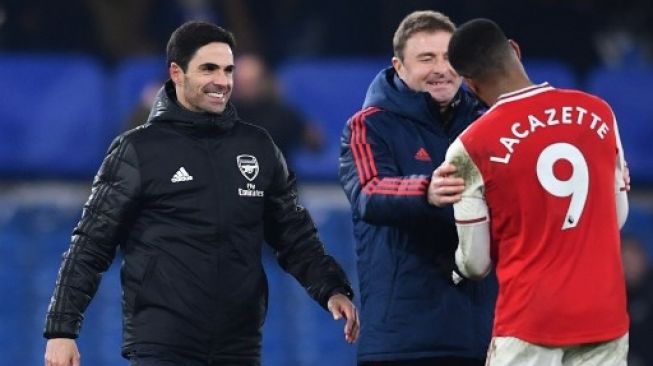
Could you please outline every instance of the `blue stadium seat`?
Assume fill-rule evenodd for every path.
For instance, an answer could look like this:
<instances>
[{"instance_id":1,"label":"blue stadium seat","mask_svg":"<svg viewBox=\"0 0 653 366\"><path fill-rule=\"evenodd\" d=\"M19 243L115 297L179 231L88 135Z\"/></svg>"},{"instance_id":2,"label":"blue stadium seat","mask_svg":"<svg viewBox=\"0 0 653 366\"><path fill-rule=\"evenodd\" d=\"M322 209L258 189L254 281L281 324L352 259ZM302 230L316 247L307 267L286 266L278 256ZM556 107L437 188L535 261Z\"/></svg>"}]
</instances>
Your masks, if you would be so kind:
<instances>
[{"instance_id":1,"label":"blue stadium seat","mask_svg":"<svg viewBox=\"0 0 653 366\"><path fill-rule=\"evenodd\" d=\"M524 59L523 63L531 81L537 84L547 81L554 87L568 89L577 89L577 81L574 72L570 69L568 65L561 61L548 59Z\"/></svg>"},{"instance_id":2,"label":"blue stadium seat","mask_svg":"<svg viewBox=\"0 0 653 366\"><path fill-rule=\"evenodd\" d=\"M141 99L141 94L145 87L155 82L162 84L167 78L166 60L164 56L152 56L148 57L129 58L122 61L114 70L114 77L112 81L112 88L115 92L115 97L113 101L113 114L112 116L123 129L127 127L127 122L132 112Z\"/></svg>"},{"instance_id":3,"label":"blue stadium seat","mask_svg":"<svg viewBox=\"0 0 653 366\"><path fill-rule=\"evenodd\" d=\"M636 202L632 202L631 201L627 220L621 231L623 234L635 236L637 238L642 242L648 255L648 260L653 260L653 209L650 208Z\"/></svg>"},{"instance_id":4,"label":"blue stadium seat","mask_svg":"<svg viewBox=\"0 0 653 366\"><path fill-rule=\"evenodd\" d=\"M40 329L33 329L30 325L30 317L35 311L35 305L29 297L29 277L27 271L18 272L12 268L0 268L0 282L3 299L0 303L0 322L5 330L0 336L0 350L3 356L2 364L11 365L37 365L36 360L42 361L42 357L32 357L31 353L36 350L29 347L39 337Z\"/></svg>"},{"instance_id":5,"label":"blue stadium seat","mask_svg":"<svg viewBox=\"0 0 653 366\"><path fill-rule=\"evenodd\" d=\"M649 186L653 185L653 159L651 159L653 135L653 101L650 90L653 80L653 67L628 67L612 69L603 67L596 69L588 78L588 90L593 93L603 98L612 106L619 124L620 133L634 186L645 184Z\"/></svg>"},{"instance_id":6,"label":"blue stadium seat","mask_svg":"<svg viewBox=\"0 0 653 366\"><path fill-rule=\"evenodd\" d=\"M61 258L61 253L67 248L73 221L79 214L78 210L63 209L53 205L44 205L32 204L10 208L12 214L0 223L0 293L7 295L0 303L0 323L8 329L7 336L0 336L0 348L6 364L17 365L41 365L45 341L39 336L42 331L45 313L51 296ZM3 201L3 207L7 208L7 203Z\"/></svg>"},{"instance_id":7,"label":"blue stadium seat","mask_svg":"<svg viewBox=\"0 0 653 366\"><path fill-rule=\"evenodd\" d=\"M361 108L368 86L378 72L390 64L390 59L345 59L295 59L284 64L277 70L287 101L320 127L323 133L325 145L322 151L317 153L301 150L292 158L297 173L301 180L337 180L340 136L348 118Z\"/></svg>"},{"instance_id":8,"label":"blue stadium seat","mask_svg":"<svg viewBox=\"0 0 653 366\"><path fill-rule=\"evenodd\" d=\"M11 54L6 52L0 56L0 68L5 71L0 88L0 170L0 178L48 177L89 177L93 175L107 148L112 132L112 126L106 123L107 101L111 99L111 91L107 89L105 74L99 65L91 58L79 56Z\"/></svg>"}]
</instances>

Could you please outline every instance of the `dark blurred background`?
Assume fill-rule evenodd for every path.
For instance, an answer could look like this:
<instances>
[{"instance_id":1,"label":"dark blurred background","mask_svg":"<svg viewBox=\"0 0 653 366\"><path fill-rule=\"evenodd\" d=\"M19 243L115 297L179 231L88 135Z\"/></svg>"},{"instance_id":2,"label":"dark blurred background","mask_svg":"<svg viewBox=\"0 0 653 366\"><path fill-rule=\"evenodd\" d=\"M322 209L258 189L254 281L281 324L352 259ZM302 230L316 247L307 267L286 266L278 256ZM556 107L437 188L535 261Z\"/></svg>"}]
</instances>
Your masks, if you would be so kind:
<instances>
[{"instance_id":1,"label":"dark blurred background","mask_svg":"<svg viewBox=\"0 0 653 366\"><path fill-rule=\"evenodd\" d=\"M604 98L614 107L632 176L631 213L623 232L628 251L624 259L628 282L631 317L631 365L653 365L653 350L646 342L653 338L653 293L650 260L653 248L653 95L649 90L653 84L653 3L649 0L566 0L353 1L245 0L0 0L0 283L1 365L41 365L44 346L41 328L62 252L67 248L71 230L79 216L93 176L113 136L145 121L153 95L167 76L163 52L170 33L186 19L211 20L233 31L238 41L234 103L243 118L267 127L300 177L303 203L311 210L328 250L341 262L355 283L356 275L349 207L337 183L339 135L348 117L361 107L368 83L380 69L390 65L392 36L400 20L412 10L431 9L442 11L458 24L475 17L489 17L501 24L509 36L520 43L528 72L534 82L548 81L554 86L587 90ZM272 254L265 257L270 286L270 309L264 335L264 365L355 365L355 348L344 343L340 324L336 324L274 262ZM83 364L96 366L127 365L119 356L121 317L117 258L89 309L80 340Z\"/></svg>"}]
</instances>

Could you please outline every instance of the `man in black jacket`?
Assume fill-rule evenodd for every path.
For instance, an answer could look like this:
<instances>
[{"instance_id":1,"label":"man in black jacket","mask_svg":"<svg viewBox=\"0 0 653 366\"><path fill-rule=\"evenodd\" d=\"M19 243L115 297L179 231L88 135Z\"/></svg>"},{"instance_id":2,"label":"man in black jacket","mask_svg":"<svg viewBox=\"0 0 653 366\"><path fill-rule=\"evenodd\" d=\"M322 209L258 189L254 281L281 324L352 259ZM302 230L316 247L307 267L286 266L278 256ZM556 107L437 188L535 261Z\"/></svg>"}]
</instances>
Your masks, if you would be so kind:
<instances>
[{"instance_id":1,"label":"man in black jacket","mask_svg":"<svg viewBox=\"0 0 653 366\"><path fill-rule=\"evenodd\" d=\"M260 365L261 331L267 305L267 284L261 261L261 250L264 239L274 248L281 266L301 283L312 297L331 312L335 319L346 318L345 337L350 344L356 340L359 326L356 310L351 302L352 291L345 274L332 257L326 255L310 216L297 202L294 174L289 173L282 155L264 130L239 120L229 100L233 83L233 35L219 27L205 22L188 22L172 33L167 49L170 79L160 91L147 123L116 138L96 176L81 219L74 231L70 248L65 254L47 315L44 334L47 339L45 366L79 365L79 353L74 340L79 334L84 311L96 291L102 274L110 265L119 244L124 256L121 271L123 294L123 354L135 365Z\"/></svg>"}]
</instances>

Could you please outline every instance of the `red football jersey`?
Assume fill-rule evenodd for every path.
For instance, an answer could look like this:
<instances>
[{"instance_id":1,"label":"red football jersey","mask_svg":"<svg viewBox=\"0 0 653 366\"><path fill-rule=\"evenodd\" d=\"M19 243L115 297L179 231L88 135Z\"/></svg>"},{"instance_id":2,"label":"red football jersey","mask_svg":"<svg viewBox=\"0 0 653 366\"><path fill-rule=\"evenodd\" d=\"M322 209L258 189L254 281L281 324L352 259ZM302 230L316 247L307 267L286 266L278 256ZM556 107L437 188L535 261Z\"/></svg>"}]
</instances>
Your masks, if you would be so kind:
<instances>
[{"instance_id":1,"label":"red football jersey","mask_svg":"<svg viewBox=\"0 0 653 366\"><path fill-rule=\"evenodd\" d=\"M499 282L499 291L495 317L494 336L513 336L532 343L556 346L602 341L620 337L628 331L625 283L620 256L620 238L615 199L615 166L619 163L621 146L614 114L605 101L580 91L554 89L546 83L503 95L486 114L470 126L459 138L480 173L490 218L491 252Z\"/></svg>"}]
</instances>

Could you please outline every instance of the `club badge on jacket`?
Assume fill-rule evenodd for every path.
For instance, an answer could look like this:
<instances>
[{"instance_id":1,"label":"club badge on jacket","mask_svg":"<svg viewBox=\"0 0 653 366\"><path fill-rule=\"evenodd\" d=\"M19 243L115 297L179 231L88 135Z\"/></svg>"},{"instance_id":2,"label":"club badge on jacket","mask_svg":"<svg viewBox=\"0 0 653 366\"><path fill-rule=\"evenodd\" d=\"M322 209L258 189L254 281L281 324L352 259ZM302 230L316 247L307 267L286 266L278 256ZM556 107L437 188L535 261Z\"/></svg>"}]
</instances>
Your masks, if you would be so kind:
<instances>
[{"instance_id":1,"label":"club badge on jacket","mask_svg":"<svg viewBox=\"0 0 653 366\"><path fill-rule=\"evenodd\" d=\"M241 173L249 182L253 182L258 175L259 171L259 166L257 158L255 156L247 154L241 154L236 157L237 164L238 168ZM256 189L255 183L246 183L246 189L238 188L238 195L246 197L264 197L264 192Z\"/></svg>"}]
</instances>

